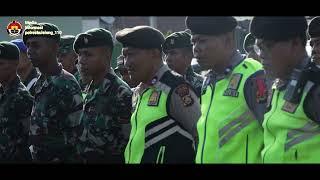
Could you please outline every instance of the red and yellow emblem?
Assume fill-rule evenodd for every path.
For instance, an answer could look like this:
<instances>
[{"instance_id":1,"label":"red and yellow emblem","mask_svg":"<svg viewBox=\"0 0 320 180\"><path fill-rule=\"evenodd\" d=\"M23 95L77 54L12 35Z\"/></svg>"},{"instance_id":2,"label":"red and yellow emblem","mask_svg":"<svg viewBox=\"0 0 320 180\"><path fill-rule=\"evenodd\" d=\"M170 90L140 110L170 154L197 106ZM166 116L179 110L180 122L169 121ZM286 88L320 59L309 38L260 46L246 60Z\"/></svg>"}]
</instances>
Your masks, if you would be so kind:
<instances>
[{"instance_id":1,"label":"red and yellow emblem","mask_svg":"<svg viewBox=\"0 0 320 180\"><path fill-rule=\"evenodd\" d=\"M22 33L23 29L21 24L17 21L14 21L10 22L7 26L7 31L10 36L18 36Z\"/></svg>"}]
</instances>

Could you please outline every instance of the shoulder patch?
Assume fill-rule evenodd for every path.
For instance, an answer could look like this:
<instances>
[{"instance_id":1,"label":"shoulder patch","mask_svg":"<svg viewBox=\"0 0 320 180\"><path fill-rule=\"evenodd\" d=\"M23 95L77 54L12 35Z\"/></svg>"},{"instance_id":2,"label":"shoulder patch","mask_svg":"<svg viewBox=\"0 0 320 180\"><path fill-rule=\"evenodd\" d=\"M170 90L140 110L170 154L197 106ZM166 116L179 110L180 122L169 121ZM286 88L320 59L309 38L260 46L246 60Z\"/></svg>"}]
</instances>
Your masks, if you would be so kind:
<instances>
[{"instance_id":1,"label":"shoulder patch","mask_svg":"<svg viewBox=\"0 0 320 180\"><path fill-rule=\"evenodd\" d=\"M191 106L194 102L193 98L191 96L190 92L189 88L190 89L187 84L182 84L180 85L176 88L175 93L178 94L182 101L184 106L186 107Z\"/></svg>"},{"instance_id":2,"label":"shoulder patch","mask_svg":"<svg viewBox=\"0 0 320 180\"><path fill-rule=\"evenodd\" d=\"M256 99L257 103L265 103L267 100L267 88L265 83L263 79L259 78L256 78L256 87L257 85Z\"/></svg>"}]
</instances>

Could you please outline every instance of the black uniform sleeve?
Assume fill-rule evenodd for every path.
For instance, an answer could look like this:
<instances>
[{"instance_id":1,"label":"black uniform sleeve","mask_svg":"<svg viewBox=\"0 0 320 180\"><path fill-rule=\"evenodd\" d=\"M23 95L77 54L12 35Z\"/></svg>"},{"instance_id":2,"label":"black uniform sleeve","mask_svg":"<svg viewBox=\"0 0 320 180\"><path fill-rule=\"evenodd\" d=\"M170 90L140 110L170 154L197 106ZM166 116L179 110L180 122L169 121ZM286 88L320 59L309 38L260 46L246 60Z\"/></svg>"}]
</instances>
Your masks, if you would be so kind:
<instances>
[{"instance_id":1,"label":"black uniform sleeve","mask_svg":"<svg viewBox=\"0 0 320 180\"><path fill-rule=\"evenodd\" d=\"M318 123L320 123L320 86L318 85L316 85L312 87L305 99L303 106L304 111L308 118L309 118L314 121Z\"/></svg>"},{"instance_id":2,"label":"black uniform sleeve","mask_svg":"<svg viewBox=\"0 0 320 180\"><path fill-rule=\"evenodd\" d=\"M264 114L266 111L267 92L267 88L266 84L265 75L263 70L260 70L253 74L248 78L247 79L244 86L244 94L248 107L255 116L258 121L262 124L264 116Z\"/></svg>"}]
</instances>

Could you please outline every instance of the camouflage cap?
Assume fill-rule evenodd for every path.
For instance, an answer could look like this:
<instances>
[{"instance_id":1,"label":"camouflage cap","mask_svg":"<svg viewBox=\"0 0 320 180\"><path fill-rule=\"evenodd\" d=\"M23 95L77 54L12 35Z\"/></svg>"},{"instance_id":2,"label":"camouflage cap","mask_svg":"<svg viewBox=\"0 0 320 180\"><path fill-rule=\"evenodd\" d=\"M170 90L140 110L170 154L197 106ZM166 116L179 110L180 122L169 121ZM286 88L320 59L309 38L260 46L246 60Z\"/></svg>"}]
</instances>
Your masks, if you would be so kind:
<instances>
[{"instance_id":1,"label":"camouflage cap","mask_svg":"<svg viewBox=\"0 0 320 180\"><path fill-rule=\"evenodd\" d=\"M301 35L306 36L307 25L307 21L305 17L303 16L295 16L297 17L292 16L288 17L282 16L279 17L275 16L266 17L262 16L256 16L251 20L250 27L250 31L255 38L263 39L265 40L282 41L287 40L291 38L296 37Z\"/></svg>"},{"instance_id":2,"label":"camouflage cap","mask_svg":"<svg viewBox=\"0 0 320 180\"><path fill-rule=\"evenodd\" d=\"M162 49L164 53L167 53L167 51L173 49L177 48L181 48L192 47L191 39L191 35L185 31L181 31L179 32L175 32L169 35L165 40L165 41L162 46Z\"/></svg>"},{"instance_id":3,"label":"camouflage cap","mask_svg":"<svg viewBox=\"0 0 320 180\"><path fill-rule=\"evenodd\" d=\"M225 33L230 32L235 29L237 25L237 21L234 17L230 16L187 16L185 22L186 27L191 30L191 34L195 34L214 35L219 35Z\"/></svg>"},{"instance_id":4,"label":"camouflage cap","mask_svg":"<svg viewBox=\"0 0 320 180\"><path fill-rule=\"evenodd\" d=\"M310 22L308 30L308 33L311 38L320 37L320 16L316 16L318 17L313 18Z\"/></svg>"},{"instance_id":5,"label":"camouflage cap","mask_svg":"<svg viewBox=\"0 0 320 180\"><path fill-rule=\"evenodd\" d=\"M74 42L73 47L76 53L78 53L78 50L81 48L97 47L102 46L107 46L113 48L114 44L113 39L113 37L110 31L107 30L102 28L94 28L89 30L84 33L81 33L77 35Z\"/></svg>"},{"instance_id":6,"label":"camouflage cap","mask_svg":"<svg viewBox=\"0 0 320 180\"><path fill-rule=\"evenodd\" d=\"M162 49L161 45L162 45L165 39L162 33L158 30L152 27L148 26L135 26L137 27L130 28L126 28L117 32L115 36L117 40L121 43L122 43L123 47L132 47L144 49L151 49L155 48L160 50Z\"/></svg>"},{"instance_id":7,"label":"camouflage cap","mask_svg":"<svg viewBox=\"0 0 320 180\"><path fill-rule=\"evenodd\" d=\"M10 42L5 41L1 41L3 42L0 42L0 59L10 60L14 61L18 61L19 60L20 52L19 48L14 44Z\"/></svg>"},{"instance_id":8,"label":"camouflage cap","mask_svg":"<svg viewBox=\"0 0 320 180\"><path fill-rule=\"evenodd\" d=\"M71 35L66 35L62 36L60 41L59 48L59 53L63 54L65 53L69 53L67 52L73 51L73 44L75 40L75 36Z\"/></svg>"},{"instance_id":9,"label":"camouflage cap","mask_svg":"<svg viewBox=\"0 0 320 180\"><path fill-rule=\"evenodd\" d=\"M25 29L24 33L23 34L23 40L24 44L27 44L27 40L31 37L46 37L55 40L58 44L60 41L60 32L57 26L53 24L49 23L37 23L39 24L34 24L30 26L30 28Z\"/></svg>"}]
</instances>

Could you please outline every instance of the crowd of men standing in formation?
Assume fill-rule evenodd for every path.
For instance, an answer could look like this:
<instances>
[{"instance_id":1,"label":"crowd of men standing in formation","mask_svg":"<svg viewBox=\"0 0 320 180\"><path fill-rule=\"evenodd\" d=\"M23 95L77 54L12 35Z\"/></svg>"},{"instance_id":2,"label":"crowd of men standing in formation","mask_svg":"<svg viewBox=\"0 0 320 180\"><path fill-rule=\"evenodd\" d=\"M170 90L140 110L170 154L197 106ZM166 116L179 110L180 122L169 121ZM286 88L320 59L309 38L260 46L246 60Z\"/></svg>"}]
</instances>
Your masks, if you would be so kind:
<instances>
[{"instance_id":1,"label":"crowd of men standing in formation","mask_svg":"<svg viewBox=\"0 0 320 180\"><path fill-rule=\"evenodd\" d=\"M158 30L149 26L139 26L122 29L113 36L110 31L102 28L94 28L75 36L52 33L36 33L38 27L24 30L22 39L0 42L0 162L71 163L125 163L129 164L146 163L158 164L179 163L320 163L320 112L320 17L313 18L309 24L305 17L268 17L254 16L250 24L250 33L245 37L244 47L246 55L240 53L236 46L235 31L238 22L233 16L205 17L188 16L185 20L186 30L172 33L167 38ZM123 45L115 70L110 66L115 39ZM59 32L58 26L50 23L39 23L31 26L40 26L44 32ZM310 57L306 51L306 44L309 39L313 51ZM196 72L191 63L194 57L197 61L201 70Z\"/></svg>"}]
</instances>

